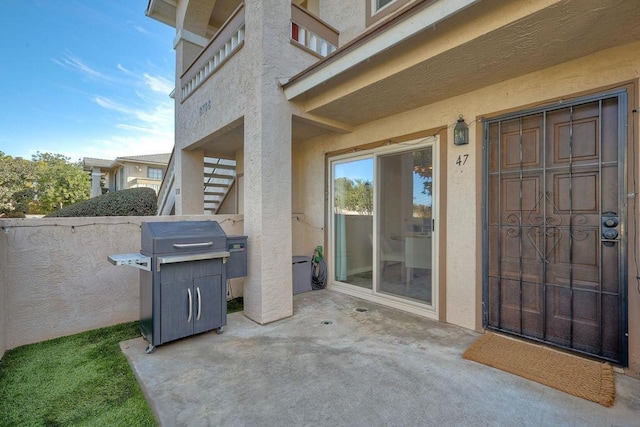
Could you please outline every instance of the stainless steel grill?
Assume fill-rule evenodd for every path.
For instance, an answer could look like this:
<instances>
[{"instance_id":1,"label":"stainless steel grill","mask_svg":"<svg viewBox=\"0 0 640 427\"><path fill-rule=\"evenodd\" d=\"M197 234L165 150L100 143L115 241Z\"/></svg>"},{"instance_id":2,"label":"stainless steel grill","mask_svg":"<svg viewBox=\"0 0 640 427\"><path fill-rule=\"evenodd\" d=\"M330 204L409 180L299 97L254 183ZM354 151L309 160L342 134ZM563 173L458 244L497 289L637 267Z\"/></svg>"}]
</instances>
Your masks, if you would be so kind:
<instances>
[{"instance_id":1,"label":"stainless steel grill","mask_svg":"<svg viewBox=\"0 0 640 427\"><path fill-rule=\"evenodd\" d=\"M129 265L140 269L140 329L143 336L149 343L147 353L154 351L156 346L185 337L215 329L220 333L226 324L226 301L227 279L247 276L247 236L227 236L216 221L180 221L176 222L144 222L141 226L141 253L112 255L107 258L115 265Z\"/></svg>"}]
</instances>

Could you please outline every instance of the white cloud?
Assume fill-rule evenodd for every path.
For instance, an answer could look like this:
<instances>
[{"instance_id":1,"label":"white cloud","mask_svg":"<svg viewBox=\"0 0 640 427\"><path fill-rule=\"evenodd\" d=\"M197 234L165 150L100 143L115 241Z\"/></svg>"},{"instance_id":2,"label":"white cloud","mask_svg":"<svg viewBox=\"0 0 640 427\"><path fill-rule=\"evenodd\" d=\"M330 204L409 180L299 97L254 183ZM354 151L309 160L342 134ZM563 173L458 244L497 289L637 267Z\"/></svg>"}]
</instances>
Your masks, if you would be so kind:
<instances>
[{"instance_id":1,"label":"white cloud","mask_svg":"<svg viewBox=\"0 0 640 427\"><path fill-rule=\"evenodd\" d=\"M53 59L53 63L54 62L66 68L75 70L81 73L90 78L108 81L114 81L114 79L110 76L100 72L92 68L86 64L79 58L69 53L67 53L61 60Z\"/></svg>"},{"instance_id":2,"label":"white cloud","mask_svg":"<svg viewBox=\"0 0 640 427\"><path fill-rule=\"evenodd\" d=\"M159 76L153 76L147 73L143 73L139 80L143 83L130 99L116 101L106 96L95 96L93 99L95 103L103 108L118 114L117 121L113 124L114 131L112 135L91 142L90 146L100 153L99 158L112 158L124 156L162 153L171 152L174 142L174 110L173 101L167 96L168 90L172 89L168 80ZM88 153L84 156L93 156Z\"/></svg>"},{"instance_id":3,"label":"white cloud","mask_svg":"<svg viewBox=\"0 0 640 427\"><path fill-rule=\"evenodd\" d=\"M154 76L144 73L143 75L145 83L152 91L162 93L168 95L174 88L174 83L165 78L158 76Z\"/></svg>"},{"instance_id":4,"label":"white cloud","mask_svg":"<svg viewBox=\"0 0 640 427\"><path fill-rule=\"evenodd\" d=\"M127 69L122 65L121 64L117 64L117 68L124 73L130 75L134 74L133 73Z\"/></svg>"},{"instance_id":5,"label":"white cloud","mask_svg":"<svg viewBox=\"0 0 640 427\"><path fill-rule=\"evenodd\" d=\"M133 28L137 31L142 34L148 35L152 34L150 32L141 26L138 25L134 25Z\"/></svg>"},{"instance_id":6,"label":"white cloud","mask_svg":"<svg viewBox=\"0 0 640 427\"><path fill-rule=\"evenodd\" d=\"M105 97L101 96L97 96L93 98L97 104L104 108L122 113L126 114L130 114L131 110L122 105L119 104Z\"/></svg>"},{"instance_id":7,"label":"white cloud","mask_svg":"<svg viewBox=\"0 0 640 427\"><path fill-rule=\"evenodd\" d=\"M113 122L101 136L92 138L88 135L74 146L82 149L81 153L75 149L71 152L61 153L74 159L85 157L95 157L109 159L125 156L171 152L174 141L174 106L169 94L174 88L173 80L149 71L156 68L151 64L145 64L143 71L120 63L116 64L117 74L110 76L89 66L79 58L71 54L66 54L62 59L53 61L64 67L81 73L95 81L105 83L93 89L96 94L89 96L92 102L113 114L105 115L113 118Z\"/></svg>"}]
</instances>

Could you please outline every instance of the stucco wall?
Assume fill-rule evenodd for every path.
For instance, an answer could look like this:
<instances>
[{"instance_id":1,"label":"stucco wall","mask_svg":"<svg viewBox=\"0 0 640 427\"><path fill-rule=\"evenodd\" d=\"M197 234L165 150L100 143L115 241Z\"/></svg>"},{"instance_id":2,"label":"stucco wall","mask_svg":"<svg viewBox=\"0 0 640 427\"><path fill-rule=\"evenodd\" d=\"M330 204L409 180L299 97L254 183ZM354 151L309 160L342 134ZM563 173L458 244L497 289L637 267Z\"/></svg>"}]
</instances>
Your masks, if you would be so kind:
<instances>
[{"instance_id":1,"label":"stucco wall","mask_svg":"<svg viewBox=\"0 0 640 427\"><path fill-rule=\"evenodd\" d=\"M193 93L183 102L176 102L176 143L176 150L187 147L210 136L231 123L235 124L247 114L255 114L257 105L265 100L252 96L238 96L238 93L251 94L266 80L270 91L282 97L278 87L277 78L289 78L316 62L318 58L290 43L290 2L285 8L288 14L277 14L278 18L273 20L274 33L279 34L265 39L251 36L260 30L262 15L252 17L253 9L260 11L261 0L249 0L245 2L246 35L245 44ZM211 108L201 112L200 107L211 102Z\"/></svg>"},{"instance_id":2,"label":"stucco wall","mask_svg":"<svg viewBox=\"0 0 640 427\"><path fill-rule=\"evenodd\" d=\"M366 19L365 1L324 0L320 1L320 12L319 17L332 26L340 32L339 41L339 45L343 46L362 33L366 28L365 17Z\"/></svg>"},{"instance_id":3,"label":"stucco wall","mask_svg":"<svg viewBox=\"0 0 640 427\"><path fill-rule=\"evenodd\" d=\"M6 279L5 268L7 261L7 237L1 228L0 231L0 359L3 356L7 348L7 330L6 326L7 322L7 283Z\"/></svg>"},{"instance_id":4,"label":"stucco wall","mask_svg":"<svg viewBox=\"0 0 640 427\"><path fill-rule=\"evenodd\" d=\"M323 197L316 197L326 190L325 153L432 129L448 128L448 140L452 141L453 127L459 114L463 114L470 126L470 144L465 146L448 145L446 157L441 157L441 163L447 163L447 175L440 177L446 184L447 218L448 227L443 232L447 243L446 276L446 322L473 329L481 327L479 298L481 294L481 212L479 201L482 179L481 118L510 110L517 110L591 92L597 92L606 87L620 86L631 81L637 86L640 75L640 42L611 49L494 85L469 93L359 126L351 133L343 135L328 135L302 142L294 148L296 169L305 172L297 186L293 204L305 214L307 221L317 224L326 223ZM640 372L640 294L635 291L636 283L634 274L629 281L629 314L631 371ZM322 237L322 231L312 230L301 235L309 245ZM454 163L460 155L469 155L469 159L463 167ZM637 142L638 114L634 115Z\"/></svg>"},{"instance_id":5,"label":"stucco wall","mask_svg":"<svg viewBox=\"0 0 640 427\"><path fill-rule=\"evenodd\" d=\"M150 179L152 178L148 178L148 169L150 168L161 169L163 172L163 176L166 171L166 166L160 165L151 165L143 163L125 163L123 167L126 178L127 184L137 178ZM159 184L162 180L158 180Z\"/></svg>"},{"instance_id":6,"label":"stucco wall","mask_svg":"<svg viewBox=\"0 0 640 427\"><path fill-rule=\"evenodd\" d=\"M114 266L107 261L107 256L111 254L140 252L140 222L147 221L214 220L219 222L227 234L243 234L243 217L235 215L201 216L66 218L0 220L0 225L5 231L0 238L0 280L0 292L5 292L0 305L0 351L26 344L138 319L139 315L139 270L130 267Z\"/></svg>"}]
</instances>

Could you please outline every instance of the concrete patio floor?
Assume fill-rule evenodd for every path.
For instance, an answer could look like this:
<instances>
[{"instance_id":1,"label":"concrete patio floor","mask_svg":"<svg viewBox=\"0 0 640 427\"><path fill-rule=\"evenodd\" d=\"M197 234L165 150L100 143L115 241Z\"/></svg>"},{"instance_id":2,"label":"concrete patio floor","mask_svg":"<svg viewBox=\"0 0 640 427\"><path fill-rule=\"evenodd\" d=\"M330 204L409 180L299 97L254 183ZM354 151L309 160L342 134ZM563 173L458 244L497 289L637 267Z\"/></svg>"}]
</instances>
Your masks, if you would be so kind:
<instances>
[{"instance_id":1,"label":"concrete patio floor","mask_svg":"<svg viewBox=\"0 0 640 427\"><path fill-rule=\"evenodd\" d=\"M207 333L160 346L150 355L145 354L146 342L140 338L120 343L159 422L164 426L416 426L428 425L525 426L640 426L640 381L616 373L616 401L614 407L607 408L501 371L462 358L462 352L479 336L475 332L429 320L323 289L294 296L295 316L261 327L239 313L230 314L224 334Z\"/></svg>"}]
</instances>

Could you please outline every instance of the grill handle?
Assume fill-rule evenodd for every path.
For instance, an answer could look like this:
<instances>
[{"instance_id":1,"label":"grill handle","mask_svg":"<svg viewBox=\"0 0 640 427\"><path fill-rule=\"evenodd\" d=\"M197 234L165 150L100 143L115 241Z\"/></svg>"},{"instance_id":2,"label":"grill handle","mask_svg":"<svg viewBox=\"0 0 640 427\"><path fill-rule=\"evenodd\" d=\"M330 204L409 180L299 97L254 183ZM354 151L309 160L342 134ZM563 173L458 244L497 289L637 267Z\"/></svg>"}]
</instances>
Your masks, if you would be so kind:
<instances>
[{"instance_id":1,"label":"grill handle","mask_svg":"<svg viewBox=\"0 0 640 427\"><path fill-rule=\"evenodd\" d=\"M215 259L222 258L223 263L225 263L230 255L230 252L226 251L219 251L215 252L211 252L190 254L184 254L172 256L158 257L157 260L157 271L160 271L161 265L166 264L185 262L192 261Z\"/></svg>"},{"instance_id":2,"label":"grill handle","mask_svg":"<svg viewBox=\"0 0 640 427\"><path fill-rule=\"evenodd\" d=\"M177 249L189 248L208 247L212 246L214 242L208 241L210 242L193 243L189 243L181 244L179 243L173 244L173 247Z\"/></svg>"},{"instance_id":3,"label":"grill handle","mask_svg":"<svg viewBox=\"0 0 640 427\"><path fill-rule=\"evenodd\" d=\"M201 296L200 289L198 286L196 289L197 294L198 306L196 320L199 321L201 316Z\"/></svg>"},{"instance_id":4,"label":"grill handle","mask_svg":"<svg viewBox=\"0 0 640 427\"><path fill-rule=\"evenodd\" d=\"M188 298L189 312L187 321L188 323L191 322L192 316L193 307L192 302L192 297L191 290L192 289L188 288Z\"/></svg>"}]
</instances>

